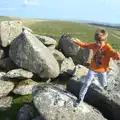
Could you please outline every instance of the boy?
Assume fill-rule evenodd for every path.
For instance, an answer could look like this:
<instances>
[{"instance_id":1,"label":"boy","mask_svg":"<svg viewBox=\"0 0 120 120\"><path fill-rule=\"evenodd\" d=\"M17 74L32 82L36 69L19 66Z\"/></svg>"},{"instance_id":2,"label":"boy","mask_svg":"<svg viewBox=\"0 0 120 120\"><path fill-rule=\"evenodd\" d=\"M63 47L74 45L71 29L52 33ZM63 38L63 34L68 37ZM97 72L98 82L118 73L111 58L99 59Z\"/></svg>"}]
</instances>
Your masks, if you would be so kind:
<instances>
[{"instance_id":1,"label":"boy","mask_svg":"<svg viewBox=\"0 0 120 120\"><path fill-rule=\"evenodd\" d=\"M82 100L83 102L84 97L87 92L88 88L92 82L93 79L95 75L97 75L99 82L103 88L106 88L107 86L107 73L109 70L109 66L110 58L112 58L116 60L120 60L120 54L113 49L107 42L108 33L107 32L105 29L99 29L97 30L96 31L94 37L96 42L90 43L86 43L82 42L78 39L72 39L74 43L75 43L80 46L88 49L92 49L93 51L93 58L91 60L90 64L90 68L87 75L85 79L85 82L82 87L79 93L79 97L75 103L75 107L80 104L81 104Z\"/></svg>"}]
</instances>

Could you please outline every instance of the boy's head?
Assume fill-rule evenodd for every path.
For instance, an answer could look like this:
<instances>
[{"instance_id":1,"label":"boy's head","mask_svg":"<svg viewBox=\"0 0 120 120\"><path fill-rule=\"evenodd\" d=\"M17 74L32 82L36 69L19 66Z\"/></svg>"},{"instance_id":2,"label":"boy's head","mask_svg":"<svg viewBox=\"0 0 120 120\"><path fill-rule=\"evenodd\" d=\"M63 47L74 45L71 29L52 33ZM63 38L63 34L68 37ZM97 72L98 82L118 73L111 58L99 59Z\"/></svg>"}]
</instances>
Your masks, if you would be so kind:
<instances>
[{"instance_id":1,"label":"boy's head","mask_svg":"<svg viewBox=\"0 0 120 120\"><path fill-rule=\"evenodd\" d=\"M96 42L99 41L106 41L108 36L108 32L103 28L98 29L96 30L95 34L94 38L95 37Z\"/></svg>"}]
</instances>

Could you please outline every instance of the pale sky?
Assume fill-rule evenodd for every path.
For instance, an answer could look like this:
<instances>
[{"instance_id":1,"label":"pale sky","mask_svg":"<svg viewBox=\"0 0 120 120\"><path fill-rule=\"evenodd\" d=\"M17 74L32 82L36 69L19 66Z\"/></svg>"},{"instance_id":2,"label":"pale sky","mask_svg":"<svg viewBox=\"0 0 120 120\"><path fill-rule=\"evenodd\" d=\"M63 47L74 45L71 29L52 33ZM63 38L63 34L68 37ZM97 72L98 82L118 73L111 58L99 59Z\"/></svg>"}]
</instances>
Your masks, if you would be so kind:
<instances>
[{"instance_id":1,"label":"pale sky","mask_svg":"<svg viewBox=\"0 0 120 120\"><path fill-rule=\"evenodd\" d=\"M0 17L1 15L8 16L13 16L25 18L34 18L49 19L53 19L70 20L80 20L93 21L100 22L115 23L119 23L120 25L120 0L1 0L0 3Z\"/></svg>"}]
</instances>

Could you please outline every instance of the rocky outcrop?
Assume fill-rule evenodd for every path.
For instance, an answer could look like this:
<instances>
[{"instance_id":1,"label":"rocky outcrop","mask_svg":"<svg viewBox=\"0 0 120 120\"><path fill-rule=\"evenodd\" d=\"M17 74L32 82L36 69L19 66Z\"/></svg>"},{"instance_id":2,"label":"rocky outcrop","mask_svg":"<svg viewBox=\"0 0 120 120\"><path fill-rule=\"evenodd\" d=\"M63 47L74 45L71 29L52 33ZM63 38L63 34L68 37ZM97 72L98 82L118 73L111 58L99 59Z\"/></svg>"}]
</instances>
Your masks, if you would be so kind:
<instances>
[{"instance_id":1,"label":"rocky outcrop","mask_svg":"<svg viewBox=\"0 0 120 120\"><path fill-rule=\"evenodd\" d=\"M33 74L32 72L26 70L20 69L15 69L11 70L4 75L4 77L10 78L23 79L28 78L32 78Z\"/></svg>"},{"instance_id":2,"label":"rocky outcrop","mask_svg":"<svg viewBox=\"0 0 120 120\"><path fill-rule=\"evenodd\" d=\"M2 21L0 25L0 35L1 39L0 40L0 45L3 45L1 46L6 47L11 44L12 41L22 33L22 22L18 21Z\"/></svg>"},{"instance_id":3,"label":"rocky outcrop","mask_svg":"<svg viewBox=\"0 0 120 120\"><path fill-rule=\"evenodd\" d=\"M32 93L32 89L35 85L39 84L31 79L25 79L21 81L16 85L16 86L13 91L14 94L23 95L33 94Z\"/></svg>"},{"instance_id":4,"label":"rocky outcrop","mask_svg":"<svg viewBox=\"0 0 120 120\"><path fill-rule=\"evenodd\" d=\"M84 49L74 44L69 36L65 36L61 37L58 49L56 49L57 42L53 38L46 36L37 35L32 34L30 29L23 26L21 22L13 21L5 21L0 23L0 37L1 35L0 44L1 45L0 52L0 101L1 105L0 110L7 110L12 104L12 97L8 97L11 95L27 95L32 93L34 102L29 105L26 105L21 108L18 113L18 120L79 120L106 120L98 110L91 106L85 103L80 107L75 108L73 105L76 99L75 95L77 96L78 92L80 88L78 84L84 82L80 82L76 83L78 79L84 80L85 75L87 74L88 70L87 68L81 65L75 65L77 62L86 66L91 56L90 50ZM113 63L113 67L114 66L109 74L109 86L107 92L107 94L103 94L98 87L90 87L86 101L97 108L102 111L98 105L98 101L100 101L104 107L103 108L107 111L111 110L110 115L105 115L105 117L110 118L116 115L115 120L118 120L119 116L119 77L118 73L119 71L115 63ZM67 89L71 92L73 92L74 96L65 90L66 86L61 85L61 86L58 85L62 81L64 82L68 81ZM43 85L37 85L45 81L49 82L53 80L58 84L48 85ZM34 115L36 108L39 113ZM35 110L30 106L34 104ZM109 108L112 106L112 109ZM103 92L106 93L106 91Z\"/></svg>"},{"instance_id":5,"label":"rocky outcrop","mask_svg":"<svg viewBox=\"0 0 120 120\"><path fill-rule=\"evenodd\" d=\"M4 97L0 98L0 111L4 111L9 109L12 105L13 99L12 97L8 96L9 97Z\"/></svg>"},{"instance_id":6,"label":"rocky outcrop","mask_svg":"<svg viewBox=\"0 0 120 120\"><path fill-rule=\"evenodd\" d=\"M31 120L35 117L35 113L33 107L29 106L31 105L26 104L25 105L21 107L19 111L18 110L17 120Z\"/></svg>"},{"instance_id":7,"label":"rocky outcrop","mask_svg":"<svg viewBox=\"0 0 120 120\"><path fill-rule=\"evenodd\" d=\"M14 87L14 83L10 82L11 81L6 81L0 80L0 98L6 96L12 91Z\"/></svg>"},{"instance_id":8,"label":"rocky outcrop","mask_svg":"<svg viewBox=\"0 0 120 120\"><path fill-rule=\"evenodd\" d=\"M33 99L35 106L39 112L43 117L44 120L79 120L86 120L84 119L91 120L106 120L99 112L91 107L84 103L85 104L81 107L74 108L74 101L77 99L74 96L69 93L66 92L58 87L47 85L41 85L36 87L38 88L34 90L33 91Z\"/></svg>"},{"instance_id":9,"label":"rocky outcrop","mask_svg":"<svg viewBox=\"0 0 120 120\"><path fill-rule=\"evenodd\" d=\"M20 67L21 67L30 71L37 74L42 78L54 78L58 76L59 74L59 66L57 61L54 57L51 51L45 46L34 36L30 33L28 32L24 32L24 33L13 41L10 47L10 49L9 53L10 57L14 62L14 63Z\"/></svg>"},{"instance_id":10,"label":"rocky outcrop","mask_svg":"<svg viewBox=\"0 0 120 120\"><path fill-rule=\"evenodd\" d=\"M54 50L57 45L57 44L56 40L53 39L49 37L45 36L35 35L37 39L39 39L44 45L48 47L51 51Z\"/></svg>"},{"instance_id":11,"label":"rocky outcrop","mask_svg":"<svg viewBox=\"0 0 120 120\"><path fill-rule=\"evenodd\" d=\"M98 78L94 78L92 85L89 88L87 93L85 97L85 101L92 105L96 107L110 120L119 120L120 118L120 88L119 90L120 86L119 74L119 69L117 65L114 61L111 61L111 69L108 74L108 85L107 90L104 90L100 85L97 79ZM84 83L85 74L80 76L81 73L79 73L79 77L77 76L72 77L68 82L67 86L67 90L71 92L73 94L78 97L78 96L80 89ZM81 70L82 72L82 68L80 68Z\"/></svg>"}]
</instances>

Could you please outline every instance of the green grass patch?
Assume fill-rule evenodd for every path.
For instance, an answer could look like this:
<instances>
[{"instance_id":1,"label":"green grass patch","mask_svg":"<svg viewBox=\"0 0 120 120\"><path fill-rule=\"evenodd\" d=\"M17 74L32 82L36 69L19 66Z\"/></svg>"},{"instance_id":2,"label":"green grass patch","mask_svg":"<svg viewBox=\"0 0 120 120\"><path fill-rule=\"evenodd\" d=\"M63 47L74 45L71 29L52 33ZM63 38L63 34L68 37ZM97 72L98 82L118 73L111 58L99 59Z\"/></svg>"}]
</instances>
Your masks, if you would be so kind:
<instances>
[{"instance_id":1,"label":"green grass patch","mask_svg":"<svg viewBox=\"0 0 120 120\"><path fill-rule=\"evenodd\" d=\"M81 41L86 42L93 42L94 40L94 33L96 29L100 28L100 26L88 25L90 24L84 23L69 22L65 21L43 21L39 22L36 22L30 25L24 24L33 30L35 34L48 36L53 38L57 41L59 41L59 40L61 36L61 35L68 34L72 36L72 37L79 38ZM120 33L119 29L112 28L108 27L106 27L107 30L109 34L108 38L108 42L110 45L115 44L120 45L120 37L119 39L120 34L118 33ZM117 48L113 48L116 49L118 51L120 50ZM114 47L113 45L112 47ZM115 34L116 33L118 34Z\"/></svg>"}]
</instances>

